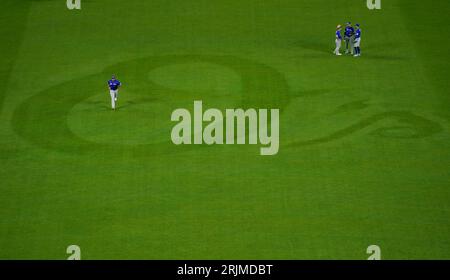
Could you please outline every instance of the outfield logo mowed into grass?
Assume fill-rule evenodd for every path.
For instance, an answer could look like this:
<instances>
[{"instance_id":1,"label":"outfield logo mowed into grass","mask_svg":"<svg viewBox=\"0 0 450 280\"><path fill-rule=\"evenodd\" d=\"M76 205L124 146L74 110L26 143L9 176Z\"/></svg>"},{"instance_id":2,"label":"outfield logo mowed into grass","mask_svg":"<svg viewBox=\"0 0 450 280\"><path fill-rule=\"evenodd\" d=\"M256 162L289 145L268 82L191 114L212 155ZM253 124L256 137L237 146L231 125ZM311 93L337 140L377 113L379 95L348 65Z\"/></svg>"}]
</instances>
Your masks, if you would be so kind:
<instances>
[{"instance_id":1,"label":"outfield logo mowed into grass","mask_svg":"<svg viewBox=\"0 0 450 280\"><path fill-rule=\"evenodd\" d=\"M174 153L212 146L207 144L201 145L174 145L171 136L171 132L176 124L171 120L171 114L178 108L191 108L194 100L202 100L205 107L222 108L243 108L244 112L250 108L257 110L268 108L277 108L280 115L290 102L291 98L289 87L283 75L274 68L258 62L233 56L215 55L168 55L164 56L154 56L124 61L105 68L102 72L65 82L49 88L31 96L16 108L12 120L12 126L17 134L38 146L64 153L89 155L94 151L102 151L115 156L125 152L137 157ZM208 90L177 87L159 78L158 71L177 70L172 66L189 65L193 63L206 65L227 70L238 77L239 88L224 101L216 95L210 95ZM127 73L127 82L123 95L125 99L119 105L113 119L108 105L102 103L105 98L103 79L118 69ZM258 140L259 144L267 143L269 151L278 152L278 142L270 126L273 116L267 110L268 142ZM40 132L55 128L52 138ZM74 91L80 83L91 90ZM124 129L111 129L108 124L118 125ZM73 94L61 94L61 92L71 90ZM133 117L137 111L141 118ZM235 142L240 141L236 132ZM247 130L245 136L250 136Z\"/></svg>"},{"instance_id":2,"label":"outfield logo mowed into grass","mask_svg":"<svg viewBox=\"0 0 450 280\"><path fill-rule=\"evenodd\" d=\"M283 131L267 108L278 109L280 117L294 98L302 99L306 107L310 94L317 94L317 90L295 92L290 89L283 74L272 67L262 63L234 56L214 55L166 55L148 57L124 61L107 67L101 72L61 83L30 96L15 109L11 122L12 127L17 134L34 145L47 149L63 153L90 156L92 152L101 151L106 154L121 156L124 152L137 158L190 151L203 147L212 147L207 143L226 142L227 131L221 138L212 133L221 125L214 117L222 118L222 122L229 121L226 110L219 111L220 115L214 110L198 119L207 127L198 134L205 145L174 145L180 138L171 138L176 124L170 118L176 108L191 108L194 100L202 100L202 105L215 108L243 108L240 110L232 109L233 113L243 113L247 122L249 113L253 119L259 118L258 124L253 123L253 133L248 131L235 133L234 142L247 144L255 143L264 146L260 152L277 154L280 149L289 150L315 145L326 144L345 139L362 132L370 136L392 139L415 139L424 138L442 132L443 128L440 123L413 112L401 110L369 111L370 106L358 100L343 104L335 108L336 112L347 112L353 108L367 108L365 114L351 123L334 126L320 134L306 133L304 137L300 135L284 137L281 143L278 138ZM220 100L221 96L209 94L209 89L195 89L179 87L157 77L166 76L166 70L174 71L173 66L194 64L196 68L200 62L209 66L205 69L227 69L238 77L240 86L232 95L225 94L226 100ZM106 102L103 80L118 69L127 73L128 79L124 94L128 99L119 105L116 117L112 119L110 109ZM181 125L178 136L182 139L189 137L192 144L195 131L189 123L193 133L182 134ZM325 122L337 123L333 112L328 115L323 115ZM81 91L77 90L80 84L90 89ZM267 117L258 113L261 109L266 111ZM41 131L48 131L51 127L51 137ZM294 125L304 125L303 121L299 120ZM191 118L191 112L183 113ZM110 129L118 126L122 129ZM177 121L182 122L181 115ZM226 129L226 123L221 126ZM248 125L250 131L252 126Z\"/></svg>"}]
</instances>

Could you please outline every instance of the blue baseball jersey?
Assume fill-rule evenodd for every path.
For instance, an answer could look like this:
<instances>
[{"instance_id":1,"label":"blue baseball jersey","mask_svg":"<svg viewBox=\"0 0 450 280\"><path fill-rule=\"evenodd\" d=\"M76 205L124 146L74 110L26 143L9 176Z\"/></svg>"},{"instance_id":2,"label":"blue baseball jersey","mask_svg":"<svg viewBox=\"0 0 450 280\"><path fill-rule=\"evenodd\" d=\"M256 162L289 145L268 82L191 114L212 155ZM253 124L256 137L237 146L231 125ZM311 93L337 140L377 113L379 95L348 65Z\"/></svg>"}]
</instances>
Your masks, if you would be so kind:
<instances>
[{"instance_id":1,"label":"blue baseball jersey","mask_svg":"<svg viewBox=\"0 0 450 280\"><path fill-rule=\"evenodd\" d=\"M347 37L351 37L354 33L355 31L353 27L351 26L347 26L345 30L345 36Z\"/></svg>"},{"instance_id":2,"label":"blue baseball jersey","mask_svg":"<svg viewBox=\"0 0 450 280\"><path fill-rule=\"evenodd\" d=\"M355 33L355 38L357 39L361 38L361 29L357 29Z\"/></svg>"},{"instance_id":3,"label":"blue baseball jersey","mask_svg":"<svg viewBox=\"0 0 450 280\"><path fill-rule=\"evenodd\" d=\"M338 30L336 32L336 38L338 39L342 39L341 32L342 31Z\"/></svg>"},{"instance_id":4,"label":"blue baseball jersey","mask_svg":"<svg viewBox=\"0 0 450 280\"><path fill-rule=\"evenodd\" d=\"M121 85L120 81L116 80L109 80L108 83L109 88L112 90L117 90Z\"/></svg>"}]
</instances>

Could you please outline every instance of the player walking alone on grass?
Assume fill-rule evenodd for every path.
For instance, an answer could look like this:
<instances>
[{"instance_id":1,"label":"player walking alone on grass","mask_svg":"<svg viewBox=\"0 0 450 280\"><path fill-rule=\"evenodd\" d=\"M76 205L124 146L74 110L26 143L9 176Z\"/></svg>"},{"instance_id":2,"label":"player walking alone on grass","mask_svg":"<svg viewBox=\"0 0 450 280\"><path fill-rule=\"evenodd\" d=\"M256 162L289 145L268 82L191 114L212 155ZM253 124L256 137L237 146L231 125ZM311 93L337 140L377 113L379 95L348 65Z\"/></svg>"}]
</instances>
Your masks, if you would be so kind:
<instances>
[{"instance_id":1,"label":"player walking alone on grass","mask_svg":"<svg viewBox=\"0 0 450 280\"><path fill-rule=\"evenodd\" d=\"M337 26L336 35L336 39L335 41L336 45L336 49L334 50L334 54L338 56L341 56L340 50L342 41L341 31L342 27L343 26L339 25Z\"/></svg>"},{"instance_id":2,"label":"player walking alone on grass","mask_svg":"<svg viewBox=\"0 0 450 280\"><path fill-rule=\"evenodd\" d=\"M344 35L344 39L346 44L346 52L344 53L348 54L351 52L352 56L354 53L354 29L351 24L350 22L347 22Z\"/></svg>"},{"instance_id":3,"label":"player walking alone on grass","mask_svg":"<svg viewBox=\"0 0 450 280\"><path fill-rule=\"evenodd\" d=\"M361 42L361 31L360 26L359 24L355 24L356 28L354 44L355 53L354 57L358 57L361 56L360 44Z\"/></svg>"},{"instance_id":4,"label":"player walking alone on grass","mask_svg":"<svg viewBox=\"0 0 450 280\"><path fill-rule=\"evenodd\" d=\"M111 105L113 110L115 110L116 106L116 103L118 99L118 91L121 86L121 82L119 80L118 81L114 75L113 75L111 79L111 80L108 81L108 86L110 91L111 101Z\"/></svg>"}]
</instances>

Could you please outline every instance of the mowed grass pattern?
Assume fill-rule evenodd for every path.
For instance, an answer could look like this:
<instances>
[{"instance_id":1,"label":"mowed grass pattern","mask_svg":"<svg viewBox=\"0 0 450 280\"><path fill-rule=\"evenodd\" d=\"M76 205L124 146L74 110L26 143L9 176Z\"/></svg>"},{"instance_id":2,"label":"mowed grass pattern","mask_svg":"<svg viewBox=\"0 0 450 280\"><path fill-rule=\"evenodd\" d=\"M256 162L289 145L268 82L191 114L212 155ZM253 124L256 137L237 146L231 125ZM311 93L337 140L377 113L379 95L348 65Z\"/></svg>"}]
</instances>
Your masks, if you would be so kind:
<instances>
[{"instance_id":1,"label":"mowed grass pattern","mask_svg":"<svg viewBox=\"0 0 450 280\"><path fill-rule=\"evenodd\" d=\"M63 0L41 1L4 0L1 5L0 124L0 259L65 259L67 245L80 245L83 259L367 259L366 248L373 244L380 245L383 259L450 259L450 157L448 67L449 28L449 1L384 0L381 11L369 11L363 1L337 0L152 1L82 0L82 11L68 11ZM204 108L280 108L280 152L276 156L262 157L255 145L175 146L170 141L172 111L178 108L193 109L193 100L203 100ZM349 20L363 26L362 58L332 56L335 26ZM106 82L112 74L116 74L123 84L117 112L111 112Z\"/></svg>"}]
</instances>

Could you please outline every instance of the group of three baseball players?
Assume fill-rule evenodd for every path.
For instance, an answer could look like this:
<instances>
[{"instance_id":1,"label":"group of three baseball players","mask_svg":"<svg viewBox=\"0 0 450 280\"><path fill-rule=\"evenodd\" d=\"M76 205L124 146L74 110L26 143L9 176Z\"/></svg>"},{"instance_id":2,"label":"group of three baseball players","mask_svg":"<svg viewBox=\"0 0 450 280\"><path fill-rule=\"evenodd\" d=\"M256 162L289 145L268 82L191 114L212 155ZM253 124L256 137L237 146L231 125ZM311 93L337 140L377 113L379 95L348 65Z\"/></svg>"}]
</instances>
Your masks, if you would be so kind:
<instances>
[{"instance_id":1,"label":"group of three baseball players","mask_svg":"<svg viewBox=\"0 0 450 280\"><path fill-rule=\"evenodd\" d=\"M361 45L361 31L360 24L355 24L356 30L349 21L348 22L345 27L344 38L346 45L346 54L350 54L356 57L361 56L360 43ZM338 24L336 32L336 47L334 51L334 55L341 56L340 50L342 42L342 33L341 35L342 26Z\"/></svg>"}]
</instances>

